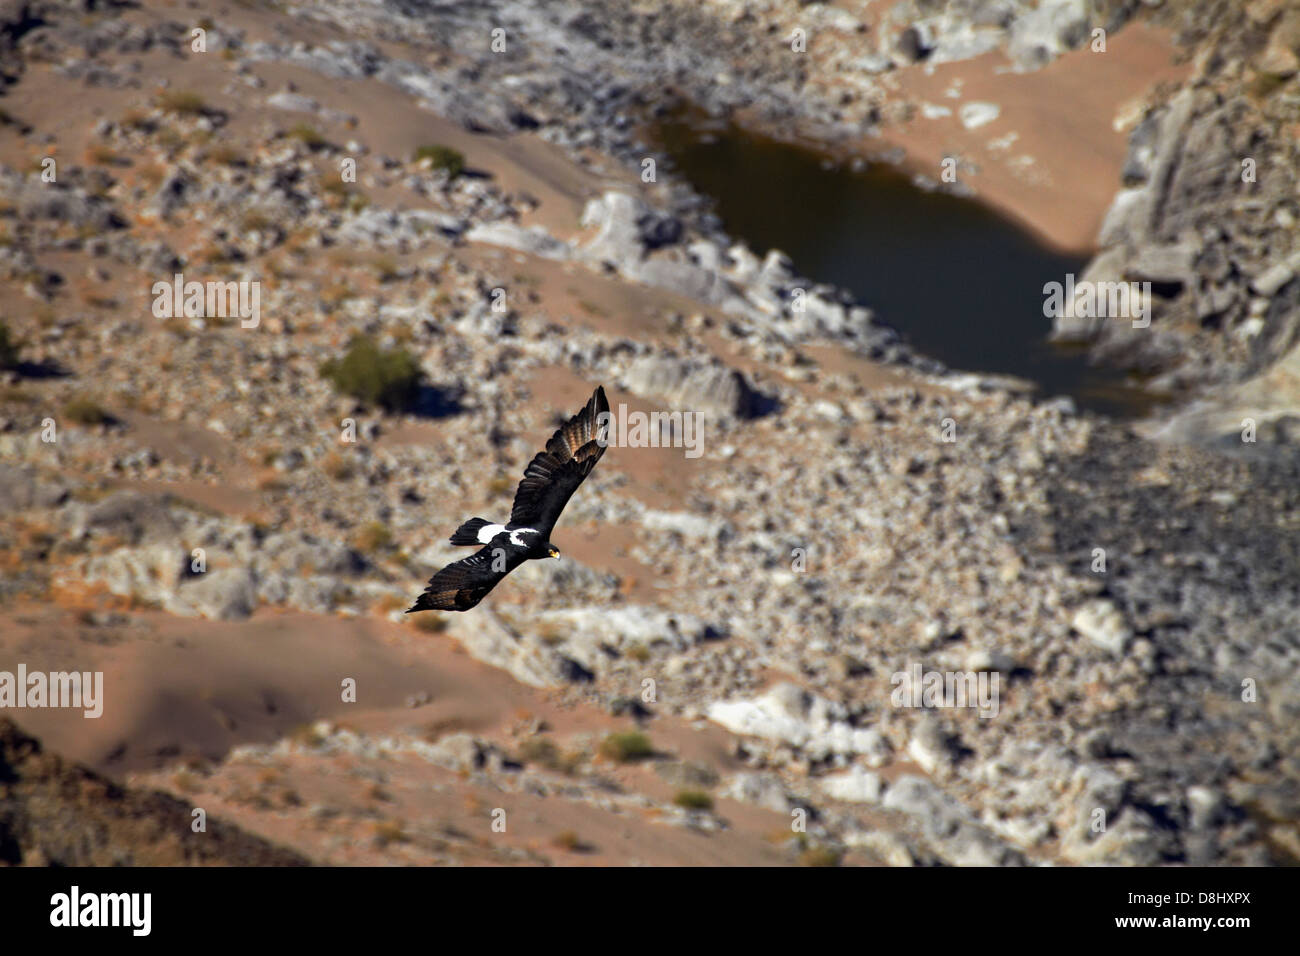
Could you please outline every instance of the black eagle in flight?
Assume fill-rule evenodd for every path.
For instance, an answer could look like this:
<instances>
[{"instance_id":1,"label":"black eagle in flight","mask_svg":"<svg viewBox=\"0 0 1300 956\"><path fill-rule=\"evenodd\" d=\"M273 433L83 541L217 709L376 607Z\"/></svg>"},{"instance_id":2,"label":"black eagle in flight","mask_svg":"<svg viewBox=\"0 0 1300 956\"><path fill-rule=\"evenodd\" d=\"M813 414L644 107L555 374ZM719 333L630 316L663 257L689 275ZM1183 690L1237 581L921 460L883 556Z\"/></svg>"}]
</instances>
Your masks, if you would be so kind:
<instances>
[{"instance_id":1,"label":"black eagle in flight","mask_svg":"<svg viewBox=\"0 0 1300 956\"><path fill-rule=\"evenodd\" d=\"M473 555L445 567L433 576L414 606L405 613L429 610L465 611L474 607L508 574L527 560L561 556L559 550L549 542L549 535L572 495L604 454L610 408L603 387L597 388L584 408L562 425L527 467L515 495L509 522L501 525L477 517L463 523L449 539L453 546L484 546Z\"/></svg>"}]
</instances>

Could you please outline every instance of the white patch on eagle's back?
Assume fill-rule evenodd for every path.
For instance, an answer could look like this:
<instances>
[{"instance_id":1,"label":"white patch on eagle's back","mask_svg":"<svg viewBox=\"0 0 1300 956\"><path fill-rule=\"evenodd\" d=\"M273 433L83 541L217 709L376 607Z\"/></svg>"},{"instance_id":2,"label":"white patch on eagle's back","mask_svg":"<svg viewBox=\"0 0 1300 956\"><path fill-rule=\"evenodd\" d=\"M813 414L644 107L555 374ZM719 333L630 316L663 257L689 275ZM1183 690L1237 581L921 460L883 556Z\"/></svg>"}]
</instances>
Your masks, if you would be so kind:
<instances>
[{"instance_id":1,"label":"white patch on eagle's back","mask_svg":"<svg viewBox=\"0 0 1300 956\"><path fill-rule=\"evenodd\" d=\"M521 529L516 529L510 533L510 540L513 546L524 547L524 543L518 539L518 535L526 533L536 534L536 530L531 528L519 528Z\"/></svg>"},{"instance_id":2,"label":"white patch on eagle's back","mask_svg":"<svg viewBox=\"0 0 1300 956\"><path fill-rule=\"evenodd\" d=\"M479 543L488 544L495 536L505 530L505 525L499 524L487 524L480 528L477 535Z\"/></svg>"}]
</instances>

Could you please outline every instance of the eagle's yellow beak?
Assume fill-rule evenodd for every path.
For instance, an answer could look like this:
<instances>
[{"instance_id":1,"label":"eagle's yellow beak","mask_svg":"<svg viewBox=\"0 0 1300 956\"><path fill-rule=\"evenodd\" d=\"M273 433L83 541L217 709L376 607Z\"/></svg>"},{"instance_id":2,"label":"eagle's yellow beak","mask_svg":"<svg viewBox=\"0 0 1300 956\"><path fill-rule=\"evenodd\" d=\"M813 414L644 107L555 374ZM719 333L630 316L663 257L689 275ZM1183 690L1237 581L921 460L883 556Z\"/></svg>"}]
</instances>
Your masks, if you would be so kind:
<instances>
[{"instance_id":1,"label":"eagle's yellow beak","mask_svg":"<svg viewBox=\"0 0 1300 956\"><path fill-rule=\"evenodd\" d=\"M556 548L552 546L548 550L549 556L558 559L560 556L560 551Z\"/></svg>"}]
</instances>

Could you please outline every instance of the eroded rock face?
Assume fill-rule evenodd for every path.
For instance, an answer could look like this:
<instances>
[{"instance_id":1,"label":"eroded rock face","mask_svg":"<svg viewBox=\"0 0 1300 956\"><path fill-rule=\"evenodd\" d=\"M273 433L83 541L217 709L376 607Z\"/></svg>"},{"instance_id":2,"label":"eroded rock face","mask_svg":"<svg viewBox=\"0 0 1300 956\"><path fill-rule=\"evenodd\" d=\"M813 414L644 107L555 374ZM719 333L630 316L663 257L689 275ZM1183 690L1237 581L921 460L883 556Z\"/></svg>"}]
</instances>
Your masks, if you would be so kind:
<instances>
[{"instance_id":1,"label":"eroded rock face","mask_svg":"<svg viewBox=\"0 0 1300 956\"><path fill-rule=\"evenodd\" d=\"M1294 73L1283 53L1296 45L1296 14L1262 7L1228 12L1233 21L1202 58L1200 72L1183 88L1149 109L1130 135L1123 185L1106 217L1099 238L1102 248L1082 277L1091 281L1150 283L1150 327L1134 328L1124 315L1057 319L1057 337L1089 341L1099 359L1124 363L1154 376L1153 388L1201 397L1202 401L1174 413L1156 434L1229 448L1248 420L1263 424L1283 419L1300 405L1300 395L1286 370L1300 334L1300 240L1297 231L1300 213L1290 174L1300 159L1294 138L1285 131L1300 117L1292 97L1278 89ZM1277 445L1277 431L1269 425L1257 440Z\"/></svg>"},{"instance_id":2,"label":"eroded rock face","mask_svg":"<svg viewBox=\"0 0 1300 956\"><path fill-rule=\"evenodd\" d=\"M891 28L881 42L893 39L895 56L900 63L930 62L941 63L971 59L995 49L1002 49L1018 70L1033 72L1090 39L1095 28L1113 31L1123 26L1139 7L1137 0L941 0L937 2L907 0L892 7L886 20Z\"/></svg>"},{"instance_id":3,"label":"eroded rock face","mask_svg":"<svg viewBox=\"0 0 1300 956\"><path fill-rule=\"evenodd\" d=\"M668 408L703 412L710 415L743 419L762 415L765 403L762 398L747 382L742 374L719 363L704 363L665 356L646 356L633 362L623 376L628 388L637 394L663 402Z\"/></svg>"},{"instance_id":4,"label":"eroded rock face","mask_svg":"<svg viewBox=\"0 0 1300 956\"><path fill-rule=\"evenodd\" d=\"M610 271L627 280L670 292L706 307L718 308L762 333L795 342L824 337L835 339L877 360L905 362L936 372L943 368L936 362L911 354L894 329L876 322L872 313L843 291L796 275L786 254L771 249L762 260L740 242L724 249L717 239L700 235L675 216L651 207L641 198L611 190L587 203L581 222L588 234L570 241L556 239L538 225L525 229L507 220L485 222L463 230L466 239L553 259L580 262L598 271ZM770 403L760 398L756 406L726 412L743 417L768 411ZM344 227L355 236L355 225ZM383 242L377 232L371 239ZM706 383L704 392L715 390Z\"/></svg>"}]
</instances>

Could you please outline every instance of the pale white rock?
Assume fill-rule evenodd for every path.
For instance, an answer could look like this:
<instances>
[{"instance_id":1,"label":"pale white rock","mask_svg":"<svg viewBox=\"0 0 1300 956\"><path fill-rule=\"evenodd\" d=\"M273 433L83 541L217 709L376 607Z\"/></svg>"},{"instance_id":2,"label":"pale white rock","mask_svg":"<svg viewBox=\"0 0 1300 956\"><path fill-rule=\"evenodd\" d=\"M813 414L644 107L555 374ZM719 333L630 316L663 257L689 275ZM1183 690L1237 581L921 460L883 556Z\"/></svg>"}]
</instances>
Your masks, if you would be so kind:
<instances>
[{"instance_id":1,"label":"pale white rock","mask_svg":"<svg viewBox=\"0 0 1300 956\"><path fill-rule=\"evenodd\" d=\"M719 791L722 796L748 803L778 812L787 813L794 804L779 777L770 773L739 773L730 779Z\"/></svg>"},{"instance_id":2,"label":"pale white rock","mask_svg":"<svg viewBox=\"0 0 1300 956\"><path fill-rule=\"evenodd\" d=\"M644 253L639 224L650 208L641 200L623 193L611 191L587 203L581 219L581 226L598 228L597 234L582 247L585 254L592 258L612 263L620 269L640 260Z\"/></svg>"},{"instance_id":3,"label":"pale white rock","mask_svg":"<svg viewBox=\"0 0 1300 956\"><path fill-rule=\"evenodd\" d=\"M997 119L1001 111L998 105L986 102L971 102L961 106L959 110L959 117L964 127L968 129L974 129L985 125Z\"/></svg>"},{"instance_id":4,"label":"pale white rock","mask_svg":"<svg viewBox=\"0 0 1300 956\"><path fill-rule=\"evenodd\" d=\"M1015 668L1015 662L1013 658L1002 652L986 649L976 649L967 656L965 663L965 669L978 672L983 671L994 671L1008 673Z\"/></svg>"},{"instance_id":5,"label":"pale white rock","mask_svg":"<svg viewBox=\"0 0 1300 956\"><path fill-rule=\"evenodd\" d=\"M874 855L889 866L900 867L910 867L915 865L916 859L905 841L895 834L882 830L853 830L846 834L844 841L847 845L860 848Z\"/></svg>"},{"instance_id":6,"label":"pale white rock","mask_svg":"<svg viewBox=\"0 0 1300 956\"><path fill-rule=\"evenodd\" d=\"M274 94L267 98L268 105L280 109L299 112L314 113L318 110L319 106L317 101L305 95L283 91Z\"/></svg>"},{"instance_id":7,"label":"pale white rock","mask_svg":"<svg viewBox=\"0 0 1300 956\"><path fill-rule=\"evenodd\" d=\"M828 421L836 423L846 420L848 416L839 404L823 399L815 402L811 409L814 414Z\"/></svg>"},{"instance_id":8,"label":"pale white rock","mask_svg":"<svg viewBox=\"0 0 1300 956\"><path fill-rule=\"evenodd\" d=\"M878 803L884 790L879 774L854 766L848 772L826 776L820 782L820 788L829 797L847 802Z\"/></svg>"},{"instance_id":9,"label":"pale white rock","mask_svg":"<svg viewBox=\"0 0 1300 956\"><path fill-rule=\"evenodd\" d=\"M693 538L715 538L723 526L724 522L684 512L671 512L647 510L642 517L642 525L648 529L666 531L680 534L684 537Z\"/></svg>"},{"instance_id":10,"label":"pale white rock","mask_svg":"<svg viewBox=\"0 0 1300 956\"><path fill-rule=\"evenodd\" d=\"M474 226L464 234L468 240L517 250L549 259L560 260L569 258L572 251L567 243L552 237L541 225L524 228L506 221L498 221Z\"/></svg>"},{"instance_id":11,"label":"pale white rock","mask_svg":"<svg viewBox=\"0 0 1300 956\"><path fill-rule=\"evenodd\" d=\"M227 568L207 572L181 588L179 599L199 614L212 620L236 620L246 618L251 615L257 604L257 582L251 571L243 568ZM175 613L176 602L167 602L168 609Z\"/></svg>"},{"instance_id":12,"label":"pale white rock","mask_svg":"<svg viewBox=\"0 0 1300 956\"><path fill-rule=\"evenodd\" d=\"M1096 646L1116 656L1122 655L1132 637L1132 633L1119 609L1111 601L1104 599L1097 599L1086 604L1077 610L1072 620L1072 627L1080 634Z\"/></svg>"},{"instance_id":13,"label":"pale white rock","mask_svg":"<svg viewBox=\"0 0 1300 956\"><path fill-rule=\"evenodd\" d=\"M702 239L690 243L687 247L687 251L693 258L696 264L702 268L711 271L719 271L722 266L722 251L715 242L706 239Z\"/></svg>"},{"instance_id":14,"label":"pale white rock","mask_svg":"<svg viewBox=\"0 0 1300 956\"><path fill-rule=\"evenodd\" d=\"M843 708L792 684L784 683L775 686L767 693L751 701L715 702L708 707L707 717L735 733L758 737L800 748L812 759L820 759L833 754L879 756L882 744L879 734L871 729L854 727L845 720Z\"/></svg>"},{"instance_id":15,"label":"pale white rock","mask_svg":"<svg viewBox=\"0 0 1300 956\"><path fill-rule=\"evenodd\" d=\"M559 639L552 652L578 663L592 673L600 673L608 667L610 649L619 652L634 646L678 653L687 650L707 638L711 631L710 624L693 615L666 611L639 605L624 607L586 607L547 612L537 617L532 629L551 632ZM546 565L554 562L534 562Z\"/></svg>"},{"instance_id":16,"label":"pale white rock","mask_svg":"<svg viewBox=\"0 0 1300 956\"><path fill-rule=\"evenodd\" d=\"M733 264L730 273L734 280L743 285L748 285L759 275L762 265L761 260L743 244L737 243L728 249L727 253Z\"/></svg>"},{"instance_id":17,"label":"pale white rock","mask_svg":"<svg viewBox=\"0 0 1300 956\"><path fill-rule=\"evenodd\" d=\"M1284 260L1275 264L1253 279L1251 285L1254 291L1260 295L1269 298L1273 296L1292 280L1300 268L1300 251Z\"/></svg>"},{"instance_id":18,"label":"pale white rock","mask_svg":"<svg viewBox=\"0 0 1300 956\"><path fill-rule=\"evenodd\" d=\"M522 641L508 630L492 615L480 614L472 617L460 616L453 621L450 632L466 649L472 657L505 670L521 682L539 688L558 686L565 682L549 650L532 641Z\"/></svg>"},{"instance_id":19,"label":"pale white rock","mask_svg":"<svg viewBox=\"0 0 1300 956\"><path fill-rule=\"evenodd\" d=\"M1020 70L1034 70L1044 65L1071 47L1073 43L1088 38L1093 13L1087 0L1041 0L1038 6L1016 17L1010 25L1011 37L1007 47L1007 54L1017 65Z\"/></svg>"}]
</instances>

